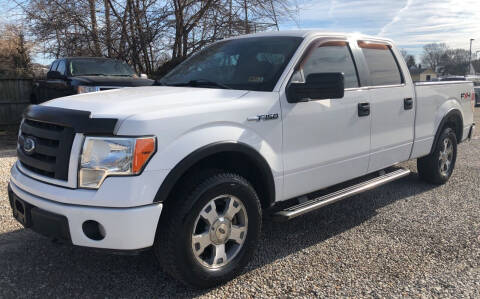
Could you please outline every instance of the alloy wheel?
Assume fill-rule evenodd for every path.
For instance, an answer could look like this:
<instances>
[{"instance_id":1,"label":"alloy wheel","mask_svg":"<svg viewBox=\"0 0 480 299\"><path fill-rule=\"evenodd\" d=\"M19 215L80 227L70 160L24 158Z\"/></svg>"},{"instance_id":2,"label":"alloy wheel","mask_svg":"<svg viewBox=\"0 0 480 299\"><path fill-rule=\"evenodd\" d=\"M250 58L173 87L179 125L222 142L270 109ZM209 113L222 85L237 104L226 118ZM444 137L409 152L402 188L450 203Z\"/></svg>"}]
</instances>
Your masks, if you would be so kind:
<instances>
[{"instance_id":1,"label":"alloy wheel","mask_svg":"<svg viewBox=\"0 0 480 299\"><path fill-rule=\"evenodd\" d=\"M210 269L217 269L226 265L231 262L240 251L245 242L248 226L248 218L245 207L241 200L234 196L225 194L216 197L210 200L201 210L195 221L191 238L192 240L192 251L197 261L203 266Z\"/></svg>"}]
</instances>

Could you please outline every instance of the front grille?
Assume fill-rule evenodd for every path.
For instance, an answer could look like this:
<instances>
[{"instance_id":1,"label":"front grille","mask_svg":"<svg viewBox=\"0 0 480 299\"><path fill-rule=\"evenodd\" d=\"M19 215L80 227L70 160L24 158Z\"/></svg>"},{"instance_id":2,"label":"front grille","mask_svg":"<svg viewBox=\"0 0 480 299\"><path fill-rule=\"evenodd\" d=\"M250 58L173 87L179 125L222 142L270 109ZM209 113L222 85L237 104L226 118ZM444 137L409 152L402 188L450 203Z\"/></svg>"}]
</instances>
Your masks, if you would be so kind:
<instances>
[{"instance_id":1,"label":"front grille","mask_svg":"<svg viewBox=\"0 0 480 299\"><path fill-rule=\"evenodd\" d=\"M74 131L72 128L25 118L20 128L21 130L17 152L19 160L26 169L43 176L66 181L68 180L68 170L70 157L70 153L74 137ZM26 148L26 141L30 144ZM33 140L33 149L31 149Z\"/></svg>"}]
</instances>

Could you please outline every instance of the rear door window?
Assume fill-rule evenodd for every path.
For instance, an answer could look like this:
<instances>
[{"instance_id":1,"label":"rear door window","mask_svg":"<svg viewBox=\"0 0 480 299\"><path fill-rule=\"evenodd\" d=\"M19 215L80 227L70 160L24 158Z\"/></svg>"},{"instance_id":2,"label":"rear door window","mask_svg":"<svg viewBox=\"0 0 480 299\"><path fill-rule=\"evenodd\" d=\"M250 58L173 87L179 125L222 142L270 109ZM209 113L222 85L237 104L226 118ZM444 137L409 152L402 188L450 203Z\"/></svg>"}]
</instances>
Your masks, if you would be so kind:
<instances>
[{"instance_id":1,"label":"rear door window","mask_svg":"<svg viewBox=\"0 0 480 299\"><path fill-rule=\"evenodd\" d=\"M370 86L398 85L404 83L403 77L400 71L399 66L390 46L383 44L370 43L359 40L358 44L362 51L365 58L370 75Z\"/></svg>"}]
</instances>

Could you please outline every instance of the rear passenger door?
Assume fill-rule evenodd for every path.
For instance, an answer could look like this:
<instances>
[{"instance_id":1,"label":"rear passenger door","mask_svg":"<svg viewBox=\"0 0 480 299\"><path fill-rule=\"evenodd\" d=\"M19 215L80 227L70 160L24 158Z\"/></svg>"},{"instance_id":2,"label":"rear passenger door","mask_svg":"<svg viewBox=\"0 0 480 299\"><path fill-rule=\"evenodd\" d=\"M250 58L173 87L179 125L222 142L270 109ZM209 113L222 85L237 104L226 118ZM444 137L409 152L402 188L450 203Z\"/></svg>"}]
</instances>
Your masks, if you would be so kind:
<instances>
[{"instance_id":1,"label":"rear passenger door","mask_svg":"<svg viewBox=\"0 0 480 299\"><path fill-rule=\"evenodd\" d=\"M370 142L370 116L367 114L359 116L358 105L368 101L367 92L360 87L357 69L347 40L327 38L322 38L311 43L296 66L289 82L303 82L309 74L316 73L340 72L344 74L345 90L343 98L331 99L311 100L307 102L289 103L283 93L281 97L283 128L284 194L284 198L290 198L313 191L366 174L368 167L368 161Z\"/></svg>"},{"instance_id":2,"label":"rear passenger door","mask_svg":"<svg viewBox=\"0 0 480 299\"><path fill-rule=\"evenodd\" d=\"M401 70L400 63L397 59L392 46L388 43L364 41L357 41L358 53L363 55L366 71L368 75L367 83L371 114L371 151L368 171L372 172L409 159L413 143L414 134L415 100L412 82L407 82Z\"/></svg>"}]
</instances>

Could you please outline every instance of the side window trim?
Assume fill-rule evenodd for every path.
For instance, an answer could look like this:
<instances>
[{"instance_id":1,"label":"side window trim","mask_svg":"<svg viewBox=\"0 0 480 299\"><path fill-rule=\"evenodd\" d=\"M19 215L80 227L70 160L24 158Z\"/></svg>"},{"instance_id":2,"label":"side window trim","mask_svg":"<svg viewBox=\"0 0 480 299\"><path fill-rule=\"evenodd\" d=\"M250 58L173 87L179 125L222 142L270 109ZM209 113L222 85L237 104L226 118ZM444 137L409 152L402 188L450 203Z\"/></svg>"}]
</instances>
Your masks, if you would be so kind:
<instances>
[{"instance_id":1,"label":"side window trim","mask_svg":"<svg viewBox=\"0 0 480 299\"><path fill-rule=\"evenodd\" d=\"M345 88L345 90L352 90L359 89L363 88L360 78L357 63L348 39L345 37L331 37L325 38L319 38L312 41L310 43L306 48L300 57L300 58L294 67L293 72L288 81L289 83L295 75L295 73L301 70L303 75L303 68L304 64L312 54L315 49L320 47L331 46L345 46L347 49L353 64L355 71L356 79L358 87Z\"/></svg>"},{"instance_id":2,"label":"side window trim","mask_svg":"<svg viewBox=\"0 0 480 299\"><path fill-rule=\"evenodd\" d=\"M347 41L346 46L347 48L353 63L357 80L358 87L356 88L360 88L362 87L361 83L358 69L356 61L351 48L348 42Z\"/></svg>"},{"instance_id":3,"label":"side window trim","mask_svg":"<svg viewBox=\"0 0 480 299\"><path fill-rule=\"evenodd\" d=\"M378 88L395 87L400 87L406 85L405 81L405 77L399 63L397 57L393 51L392 45L386 42L378 41L361 40L357 40L357 45L360 50L359 52L362 56L368 71L368 83L365 87L372 89ZM395 64L399 73L401 82L398 84L373 85L373 82L371 82L370 70L367 62L362 50L362 48L371 49L384 50L388 50L392 56L395 62Z\"/></svg>"},{"instance_id":4,"label":"side window trim","mask_svg":"<svg viewBox=\"0 0 480 299\"><path fill-rule=\"evenodd\" d=\"M400 74L401 80L401 85L404 85L405 83L405 78L403 72L401 68L398 60L397 57L393 51L392 47L390 45L389 50L394 59L398 70Z\"/></svg>"},{"instance_id":5,"label":"side window trim","mask_svg":"<svg viewBox=\"0 0 480 299\"><path fill-rule=\"evenodd\" d=\"M71 65L70 60L65 59L65 74L66 76L70 76L70 71Z\"/></svg>"}]
</instances>

